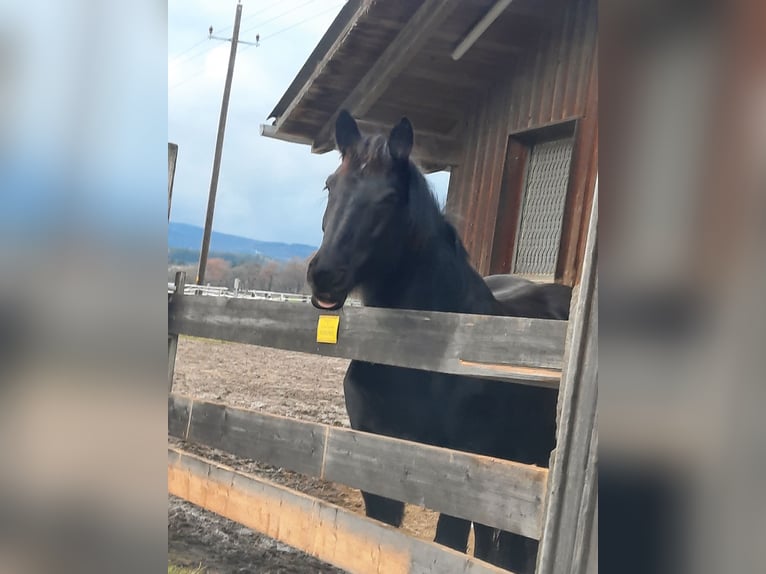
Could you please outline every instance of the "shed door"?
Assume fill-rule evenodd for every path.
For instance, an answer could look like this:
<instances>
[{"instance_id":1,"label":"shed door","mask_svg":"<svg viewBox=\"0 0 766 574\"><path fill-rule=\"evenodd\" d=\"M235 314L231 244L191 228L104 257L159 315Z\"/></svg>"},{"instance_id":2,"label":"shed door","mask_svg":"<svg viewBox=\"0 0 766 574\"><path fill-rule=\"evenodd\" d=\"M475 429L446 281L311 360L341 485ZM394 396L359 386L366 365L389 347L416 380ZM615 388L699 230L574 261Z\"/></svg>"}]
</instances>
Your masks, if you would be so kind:
<instances>
[{"instance_id":1,"label":"shed door","mask_svg":"<svg viewBox=\"0 0 766 574\"><path fill-rule=\"evenodd\" d=\"M573 141L571 137L535 143L530 151L525 185L521 205L516 244L512 269L514 273L552 281L555 275L560 243Z\"/></svg>"}]
</instances>

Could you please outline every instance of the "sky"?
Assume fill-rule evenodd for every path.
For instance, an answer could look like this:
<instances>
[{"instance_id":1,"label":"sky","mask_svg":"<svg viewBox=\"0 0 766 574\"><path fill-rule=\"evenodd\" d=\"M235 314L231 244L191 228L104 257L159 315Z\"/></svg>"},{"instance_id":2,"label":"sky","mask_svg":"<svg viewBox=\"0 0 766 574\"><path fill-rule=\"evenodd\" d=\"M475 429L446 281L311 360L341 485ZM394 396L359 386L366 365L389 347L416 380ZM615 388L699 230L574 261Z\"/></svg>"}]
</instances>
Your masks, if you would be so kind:
<instances>
[{"instance_id":1,"label":"sky","mask_svg":"<svg viewBox=\"0 0 766 574\"><path fill-rule=\"evenodd\" d=\"M345 2L341 0L244 0L239 40L254 42L256 34L260 34L260 46L239 45L231 92L214 221L214 230L262 240L318 245L321 241L321 219L325 204L324 180L338 165L339 155L334 151L321 155L311 154L309 146L260 137L259 126L268 122L268 116ZM236 6L236 0L170 0L168 4L168 139L179 146L170 220L203 226L204 222L218 122L230 48L229 42L207 39L209 25L214 27L213 35L230 38ZM428 177L442 205L446 197L448 174L440 173Z\"/></svg>"}]
</instances>

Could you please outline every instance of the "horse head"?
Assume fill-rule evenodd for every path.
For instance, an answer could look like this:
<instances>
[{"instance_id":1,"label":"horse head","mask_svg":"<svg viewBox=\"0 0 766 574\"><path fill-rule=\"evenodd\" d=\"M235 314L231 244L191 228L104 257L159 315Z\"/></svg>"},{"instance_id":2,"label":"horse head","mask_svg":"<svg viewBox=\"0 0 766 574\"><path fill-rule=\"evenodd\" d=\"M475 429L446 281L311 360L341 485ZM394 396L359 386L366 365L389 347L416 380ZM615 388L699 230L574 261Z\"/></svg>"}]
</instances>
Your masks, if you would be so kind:
<instances>
[{"instance_id":1,"label":"horse head","mask_svg":"<svg viewBox=\"0 0 766 574\"><path fill-rule=\"evenodd\" d=\"M409 160L413 144L413 130L408 118L403 118L391 131L388 137L380 135L365 136L361 134L353 117L344 110L336 117L335 136L337 147L341 154L341 165L326 179L327 203L322 222L323 238L320 248L309 263L307 277L312 293L312 303L320 309L337 309L342 307L349 293L369 279L372 275L384 273L393 266L404 249L409 221L408 209L411 170L416 169Z\"/></svg>"}]
</instances>

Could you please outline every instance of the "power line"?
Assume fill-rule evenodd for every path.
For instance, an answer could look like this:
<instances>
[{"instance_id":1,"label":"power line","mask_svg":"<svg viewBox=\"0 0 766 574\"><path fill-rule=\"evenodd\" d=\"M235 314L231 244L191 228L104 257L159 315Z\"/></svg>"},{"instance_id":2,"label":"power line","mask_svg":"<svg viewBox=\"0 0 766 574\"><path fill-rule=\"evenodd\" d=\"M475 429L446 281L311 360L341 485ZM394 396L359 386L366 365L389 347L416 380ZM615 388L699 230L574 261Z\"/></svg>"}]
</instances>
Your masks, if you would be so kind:
<instances>
[{"instance_id":1,"label":"power line","mask_svg":"<svg viewBox=\"0 0 766 574\"><path fill-rule=\"evenodd\" d=\"M172 62L178 65L185 64L192 61L199 57L212 51L217 45L214 44L210 46L195 54L189 56L181 60L172 60ZM205 41L209 41L211 39L206 37Z\"/></svg>"},{"instance_id":2,"label":"power line","mask_svg":"<svg viewBox=\"0 0 766 574\"><path fill-rule=\"evenodd\" d=\"M181 57L207 41L210 37L205 37L197 43L171 58L172 61L179 64L188 62L210 51L214 46L203 50L196 54L184 59L183 61L178 61ZM243 23L260 14L272 9L278 5L278 2L277 2L259 10L242 19ZM217 33L223 34L232 28L231 24L221 29L215 29Z\"/></svg>"},{"instance_id":3,"label":"power line","mask_svg":"<svg viewBox=\"0 0 766 574\"><path fill-rule=\"evenodd\" d=\"M203 39L173 59L173 62L179 65L188 63L195 59L212 51L216 46L212 46L182 60L177 60L184 54L206 41ZM248 29L252 30L274 21L299 9L317 0L309 0L302 4L295 6L291 9L256 25ZM190 81L204 72L204 67L191 76L175 84L169 88L169 91L174 89ZM243 19L243 22L271 9L275 7L276 3L263 9L259 10ZM232 26L227 26L221 30L217 30L218 33L225 33ZM253 46L247 42L241 41L240 44L247 44L243 51ZM243 33L247 30L242 30Z\"/></svg>"},{"instance_id":4,"label":"power line","mask_svg":"<svg viewBox=\"0 0 766 574\"><path fill-rule=\"evenodd\" d=\"M207 38L203 38L203 39L193 45L189 48L176 55L171 57L171 60L174 61L178 59L185 54L189 52L203 43L207 40Z\"/></svg>"},{"instance_id":5,"label":"power line","mask_svg":"<svg viewBox=\"0 0 766 574\"><path fill-rule=\"evenodd\" d=\"M317 0L309 0L295 7L269 19L249 28L242 31L244 32L248 32L256 29L281 18L294 12L316 1Z\"/></svg>"},{"instance_id":6,"label":"power line","mask_svg":"<svg viewBox=\"0 0 766 574\"><path fill-rule=\"evenodd\" d=\"M326 13L339 8L345 4L344 2L330 6L302 20L266 36L259 39L262 43L265 39L270 39L281 34L303 25ZM169 87L169 92L204 74L204 67L199 71L185 79ZM315 1L316 0L309 0L287 12L282 13L280 16L272 18L271 20L260 23L263 25L268 22L275 20ZM215 46L212 47L186 60L188 62L195 58L212 50ZM241 48L242 52L254 47L252 44ZM257 26L251 28L251 30L257 28Z\"/></svg>"},{"instance_id":7,"label":"power line","mask_svg":"<svg viewBox=\"0 0 766 574\"><path fill-rule=\"evenodd\" d=\"M169 92L181 86L198 77L201 77L205 70L204 67L196 73L178 82L172 86L170 86L168 90Z\"/></svg>"},{"instance_id":8,"label":"power line","mask_svg":"<svg viewBox=\"0 0 766 574\"><path fill-rule=\"evenodd\" d=\"M280 5L284 5L286 2L277 0L274 3L251 14L247 16L242 19L242 23L244 23L259 15L272 9ZM223 33L232 28L231 26L227 26L219 32Z\"/></svg>"},{"instance_id":9,"label":"power line","mask_svg":"<svg viewBox=\"0 0 766 574\"><path fill-rule=\"evenodd\" d=\"M278 31L263 37L261 41L272 38L285 32L309 22L319 16L331 11L339 8L345 4L343 1L342 3L334 5L328 8L317 13L312 16L294 24Z\"/></svg>"}]
</instances>

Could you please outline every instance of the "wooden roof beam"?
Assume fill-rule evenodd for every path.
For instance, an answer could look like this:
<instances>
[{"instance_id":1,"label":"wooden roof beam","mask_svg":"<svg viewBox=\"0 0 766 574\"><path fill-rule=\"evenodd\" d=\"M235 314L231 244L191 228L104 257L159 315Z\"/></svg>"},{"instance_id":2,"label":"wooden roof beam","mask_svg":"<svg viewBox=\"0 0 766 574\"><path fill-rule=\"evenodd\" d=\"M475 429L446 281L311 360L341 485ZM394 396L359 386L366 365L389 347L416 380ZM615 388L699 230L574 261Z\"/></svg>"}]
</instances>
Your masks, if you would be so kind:
<instances>
[{"instance_id":1,"label":"wooden roof beam","mask_svg":"<svg viewBox=\"0 0 766 574\"><path fill-rule=\"evenodd\" d=\"M452 53L451 58L456 61L462 57L486 31L490 26L502 13L510 4L513 0L498 0L479 22L468 32Z\"/></svg>"},{"instance_id":2,"label":"wooden roof beam","mask_svg":"<svg viewBox=\"0 0 766 574\"><path fill-rule=\"evenodd\" d=\"M339 107L338 111L344 108L356 117L360 117L369 111L387 89L393 80L413 58L421 47L428 41L431 35L460 4L462 0L425 0L421 6ZM334 147L332 136L336 114L333 114L318 132L314 140L313 151L321 153Z\"/></svg>"}]
</instances>

